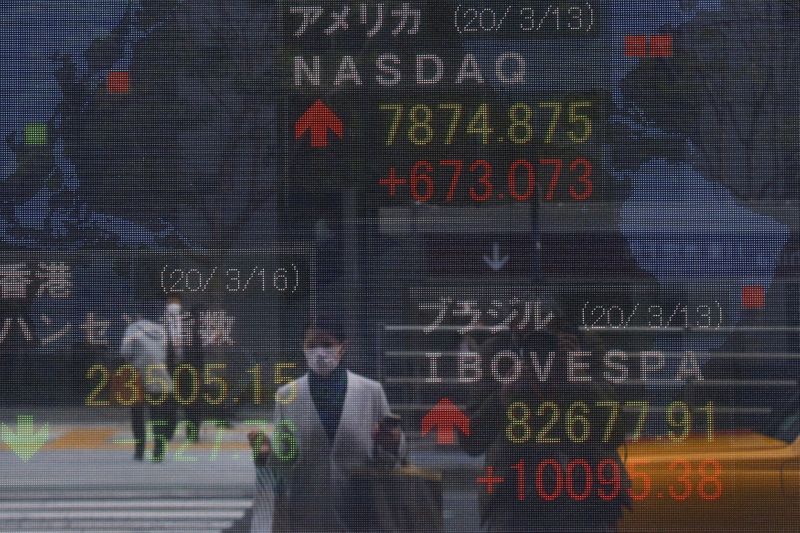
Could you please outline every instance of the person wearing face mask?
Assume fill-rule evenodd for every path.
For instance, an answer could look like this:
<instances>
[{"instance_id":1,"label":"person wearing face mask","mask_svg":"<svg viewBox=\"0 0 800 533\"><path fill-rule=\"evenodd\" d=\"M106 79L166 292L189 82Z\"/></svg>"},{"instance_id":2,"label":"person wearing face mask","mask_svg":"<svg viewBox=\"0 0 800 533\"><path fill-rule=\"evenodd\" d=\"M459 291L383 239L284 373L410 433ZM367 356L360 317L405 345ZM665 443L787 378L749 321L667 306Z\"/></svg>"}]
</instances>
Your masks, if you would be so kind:
<instances>
[{"instance_id":1,"label":"person wearing face mask","mask_svg":"<svg viewBox=\"0 0 800 533\"><path fill-rule=\"evenodd\" d=\"M248 436L253 447L257 473L257 491L251 526L251 533L270 533L274 531L337 532L364 530L363 518L347 496L352 473L362 468L374 465L392 465L400 463L405 454L405 439L391 412L382 386L377 382L347 370L342 361L347 345L341 322L334 318L322 317L306 331L303 348L309 371L303 376L276 391L274 420L276 428L271 438L260 432L253 432ZM283 517L275 517L278 499L283 501Z\"/></svg>"}]
</instances>

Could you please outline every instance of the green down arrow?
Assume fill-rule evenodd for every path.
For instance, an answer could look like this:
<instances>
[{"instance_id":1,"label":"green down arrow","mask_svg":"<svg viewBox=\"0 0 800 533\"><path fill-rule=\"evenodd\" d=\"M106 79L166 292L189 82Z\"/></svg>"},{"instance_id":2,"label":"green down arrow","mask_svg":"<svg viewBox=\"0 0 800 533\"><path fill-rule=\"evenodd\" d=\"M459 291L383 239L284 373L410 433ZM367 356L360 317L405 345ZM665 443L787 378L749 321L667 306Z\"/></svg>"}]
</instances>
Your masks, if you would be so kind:
<instances>
[{"instance_id":1,"label":"green down arrow","mask_svg":"<svg viewBox=\"0 0 800 533\"><path fill-rule=\"evenodd\" d=\"M33 415L17 415L17 433L4 424L0 424L0 437L11 449L15 453L24 461L28 461L48 441L48 425L44 424L37 432L33 430Z\"/></svg>"}]
</instances>

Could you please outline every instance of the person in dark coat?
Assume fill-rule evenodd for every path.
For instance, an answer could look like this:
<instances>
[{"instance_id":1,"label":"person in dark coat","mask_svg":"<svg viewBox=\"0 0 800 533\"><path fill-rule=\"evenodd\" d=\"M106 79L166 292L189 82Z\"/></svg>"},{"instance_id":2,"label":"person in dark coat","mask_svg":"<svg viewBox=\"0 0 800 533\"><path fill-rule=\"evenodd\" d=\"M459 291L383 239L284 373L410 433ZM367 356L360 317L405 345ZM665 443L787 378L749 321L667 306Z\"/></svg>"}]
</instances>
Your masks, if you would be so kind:
<instances>
[{"instance_id":1,"label":"person in dark coat","mask_svg":"<svg viewBox=\"0 0 800 533\"><path fill-rule=\"evenodd\" d=\"M185 336L188 342L184 349L184 355L183 364L192 366L196 370L193 374L199 376L205 376L204 366L206 362L206 355L200 332L199 326L202 313L206 310L206 306L198 304L192 307L187 325L190 329ZM187 440L192 443L198 443L201 426L210 414L210 407L206 400L204 385L201 385L195 400L184 408L187 422ZM184 388L194 386L185 379L186 383L177 384ZM183 397L187 397L184 393Z\"/></svg>"},{"instance_id":2,"label":"person in dark coat","mask_svg":"<svg viewBox=\"0 0 800 533\"><path fill-rule=\"evenodd\" d=\"M590 369L594 381L586 383L571 383L566 380L566 353L580 351L591 352L585 337L562 322L554 321L545 332L510 331L494 335L479 333L466 338L462 344L462 350L481 354L485 362L500 351L511 350L523 360L523 367L518 379L510 383L499 383L493 379L473 384L469 403L466 410L471 422L470 435L459 438L462 448L471 455L485 454L485 466L493 468L493 474L506 480L491 490L482 492L480 505L482 521L492 533L536 533L564 531L602 533L615 531L624 506L630 506L628 491L629 481L616 448L624 441L624 428L621 422L608 438L604 438L605 413L592 409L597 401L616 401L613 388ZM552 502L543 499L535 483L537 464L554 459L559 463L563 473L571 460L585 460L590 465L593 478L602 462L605 477L610 478L615 467L620 471L620 494L609 501L599 498L595 482L588 498L571 498L564 489ZM590 407L591 436L581 443L565 434L564 414L574 402L583 402ZM538 354L541 369L551 352L555 352L548 378L540 381L531 362L531 352ZM556 479L553 467L543 469L542 482L549 495L555 492ZM584 468L575 468L571 483L581 491L586 481ZM525 461L525 493L518 493L518 463ZM561 415L551 430L541 434L542 428L550 422L556 408ZM545 402L552 403L540 411L539 406ZM511 426L512 419L519 425Z\"/></svg>"}]
</instances>

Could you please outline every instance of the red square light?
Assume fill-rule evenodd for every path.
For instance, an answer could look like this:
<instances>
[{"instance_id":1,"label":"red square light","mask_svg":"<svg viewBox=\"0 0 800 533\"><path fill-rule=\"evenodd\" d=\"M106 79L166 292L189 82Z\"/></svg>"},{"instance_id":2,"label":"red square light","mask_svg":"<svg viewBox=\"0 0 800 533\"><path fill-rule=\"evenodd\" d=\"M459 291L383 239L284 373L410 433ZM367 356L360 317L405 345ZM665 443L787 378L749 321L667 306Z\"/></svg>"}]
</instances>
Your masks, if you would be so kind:
<instances>
[{"instance_id":1,"label":"red square light","mask_svg":"<svg viewBox=\"0 0 800 533\"><path fill-rule=\"evenodd\" d=\"M627 35L625 38L625 57L640 57L642 58L647 56L647 37L643 35Z\"/></svg>"},{"instance_id":2,"label":"red square light","mask_svg":"<svg viewBox=\"0 0 800 533\"><path fill-rule=\"evenodd\" d=\"M763 286L758 285L756 286L744 286L742 289L742 306L746 309L760 309L764 307L765 303L765 292Z\"/></svg>"},{"instance_id":3,"label":"red square light","mask_svg":"<svg viewBox=\"0 0 800 533\"><path fill-rule=\"evenodd\" d=\"M655 57L662 58L671 57L673 54L672 35L668 34L662 35L653 35L650 39L650 57Z\"/></svg>"},{"instance_id":4,"label":"red square light","mask_svg":"<svg viewBox=\"0 0 800 533\"><path fill-rule=\"evenodd\" d=\"M126 71L118 71L116 72L109 72L107 79L107 91L111 94L127 94L129 91L129 73Z\"/></svg>"}]
</instances>

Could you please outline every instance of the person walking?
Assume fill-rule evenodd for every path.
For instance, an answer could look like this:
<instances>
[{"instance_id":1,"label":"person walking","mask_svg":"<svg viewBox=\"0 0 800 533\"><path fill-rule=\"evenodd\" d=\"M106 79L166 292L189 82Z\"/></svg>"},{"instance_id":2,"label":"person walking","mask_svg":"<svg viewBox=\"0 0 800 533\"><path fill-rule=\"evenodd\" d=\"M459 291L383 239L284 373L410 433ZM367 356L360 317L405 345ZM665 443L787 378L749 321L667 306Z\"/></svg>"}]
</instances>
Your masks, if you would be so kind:
<instances>
[{"instance_id":1,"label":"person walking","mask_svg":"<svg viewBox=\"0 0 800 533\"><path fill-rule=\"evenodd\" d=\"M473 385L466 412L470 419L472 432L460 436L461 447L472 456L484 455L485 467L495 475L507 479L515 479L520 463L537 473L539 465L549 464L553 467L541 470L541 481L548 489L561 486L553 470L565 471L570 463L590 466L576 469L572 483L577 487L589 486L588 476L602 468L604 478L619 474L621 490L614 498L601 498L596 492L580 498L573 498L563 492L554 498L543 498L541 490L526 490L521 496L515 483L506 483L481 495L481 520L490 533L554 533L564 531L602 533L614 533L623 508L632 504L627 490L631 483L616 448L624 441L625 425L621 419L610 434L602 435L603 421L597 418L603 413L591 412L585 419L591 434L578 437L568 434L568 428L555 424L545 433L531 429L547 427L548 413L569 411L573 407L617 402L613 386L597 375L589 382L571 383L566 378L567 370L561 362L567 353L583 353L592 361L598 352L579 331L559 318L553 320L545 332L533 332L514 330L493 335L477 333L465 338L462 344L463 352L480 354L484 357L503 352L512 352L519 358L523 367L517 380L501 383L488 379ZM548 379L543 379L534 370L530 357L551 360L546 364ZM588 374L599 374L591 363Z\"/></svg>"},{"instance_id":2,"label":"person walking","mask_svg":"<svg viewBox=\"0 0 800 533\"><path fill-rule=\"evenodd\" d=\"M175 298L171 298L168 302L160 324L143 318L128 326L124 335L120 350L121 356L136 369L143 394L141 400L131 407L132 430L135 442L134 458L139 461L143 460L146 446L146 420L148 412L152 427L153 443L152 462L163 462L167 444L174 434L176 423L176 411L173 399L174 386L173 377L176 366L182 353L182 333L180 329L180 302Z\"/></svg>"},{"instance_id":3,"label":"person walking","mask_svg":"<svg viewBox=\"0 0 800 533\"><path fill-rule=\"evenodd\" d=\"M322 318L307 330L303 348L309 371L302 377L280 388L276 394L274 438L281 437L275 443L263 433L253 432L248 436L254 449L258 485L251 526L251 533L271 533L278 530L333 533L365 529L364 515L358 507L365 502L350 502L351 474L364 466L399 464L405 454L405 439L398 426L389 422L395 420L381 385L377 382L349 371L341 362L346 349L345 336L338 320ZM272 446L284 445L288 437L290 448L279 455Z\"/></svg>"}]
</instances>

